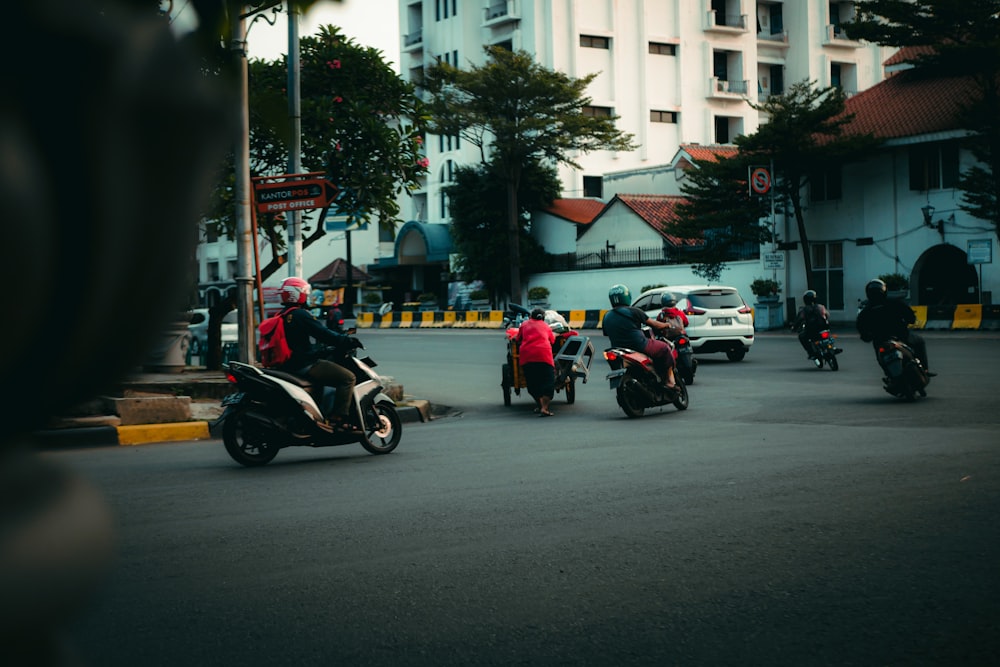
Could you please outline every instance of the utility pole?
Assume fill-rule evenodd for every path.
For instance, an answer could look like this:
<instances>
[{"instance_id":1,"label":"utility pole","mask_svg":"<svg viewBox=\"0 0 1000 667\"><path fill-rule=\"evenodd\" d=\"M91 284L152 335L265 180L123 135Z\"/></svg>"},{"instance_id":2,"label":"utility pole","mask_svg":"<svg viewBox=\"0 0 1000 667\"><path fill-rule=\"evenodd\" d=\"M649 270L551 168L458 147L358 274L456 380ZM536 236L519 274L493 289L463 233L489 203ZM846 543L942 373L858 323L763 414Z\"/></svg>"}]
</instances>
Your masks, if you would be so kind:
<instances>
[{"instance_id":1,"label":"utility pole","mask_svg":"<svg viewBox=\"0 0 1000 667\"><path fill-rule=\"evenodd\" d=\"M255 240L251 229L250 202L248 71L246 44L246 16L243 12L243 5L232 6L230 30L234 69L237 79L239 105L237 134L234 147L235 167L235 213L237 252L237 274L238 354L241 361L249 364L255 356L250 343L255 342L253 319L253 268L251 264Z\"/></svg>"},{"instance_id":2,"label":"utility pole","mask_svg":"<svg viewBox=\"0 0 1000 667\"><path fill-rule=\"evenodd\" d=\"M299 36L298 31L299 11L294 0L287 0L288 24L287 84L289 113L292 129L288 163L288 174L301 174L301 117ZM303 270L301 223L301 214L298 210L287 211L288 229L288 276L298 276Z\"/></svg>"}]
</instances>

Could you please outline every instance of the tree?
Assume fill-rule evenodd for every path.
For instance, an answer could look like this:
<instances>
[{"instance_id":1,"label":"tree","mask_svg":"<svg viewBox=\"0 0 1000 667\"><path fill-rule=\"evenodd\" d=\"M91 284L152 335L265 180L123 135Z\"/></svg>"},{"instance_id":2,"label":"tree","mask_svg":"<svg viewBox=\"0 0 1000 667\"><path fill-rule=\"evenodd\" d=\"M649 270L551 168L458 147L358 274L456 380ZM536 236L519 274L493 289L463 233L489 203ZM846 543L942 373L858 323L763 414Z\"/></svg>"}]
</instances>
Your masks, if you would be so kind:
<instances>
[{"instance_id":1,"label":"tree","mask_svg":"<svg viewBox=\"0 0 1000 667\"><path fill-rule=\"evenodd\" d=\"M745 154L730 158L720 157L713 160L695 160L695 168L687 171L680 187L687 200L677 206L678 218L673 233L682 238L702 238L705 245L689 254L695 261L693 272L704 277L708 282L718 282L726 261L731 258L733 249L748 243L759 244L771 239L771 225L761 221L768 215L769 201L761 197L750 197L747 176L750 165Z\"/></svg>"},{"instance_id":2,"label":"tree","mask_svg":"<svg viewBox=\"0 0 1000 667\"><path fill-rule=\"evenodd\" d=\"M399 214L398 196L417 187L419 177L426 172L427 161L422 152L425 115L411 85L401 79L383 59L380 50L360 46L334 26L322 26L317 35L300 39L300 75L302 163L305 172L323 172L339 189L337 206L351 221L376 219L379 224L394 230ZM287 114L287 65L284 57L278 61L253 60L250 64L251 167L252 175L278 175L286 173L291 124ZM232 179L225 175L232 172L231 162L222 170L213 208L206 217L223 234L233 239L235 232ZM286 249L284 216L262 215L258 217L259 233L267 237L273 252L270 261L260 271L265 279L282 266ZM309 225L317 213L303 217L304 249L326 234L322 224Z\"/></svg>"},{"instance_id":3,"label":"tree","mask_svg":"<svg viewBox=\"0 0 1000 667\"><path fill-rule=\"evenodd\" d=\"M506 187L506 234L509 250L509 295L520 300L522 264L519 245L518 196L524 166L534 161L579 166L569 155L569 151L634 150L632 135L620 132L615 126L616 117L585 114L584 109L591 106L591 99L585 95L586 87L597 77L596 73L577 79L540 66L524 51L513 52L497 46L486 46L487 64L462 70L442 62L428 70L423 85L432 95L430 102L430 131L442 135L459 135L479 148L484 163L489 159Z\"/></svg>"},{"instance_id":4,"label":"tree","mask_svg":"<svg viewBox=\"0 0 1000 667\"><path fill-rule=\"evenodd\" d=\"M475 166L463 166L456 169L454 184L445 189L448 198L453 241L465 267L462 272L466 280L479 279L483 281L493 298L503 291L509 277L507 265L508 247L506 236L506 188L498 169L492 162ZM524 166L518 195L519 245L522 251L522 264L527 271L543 270L546 254L528 233L527 224L529 213L549 205L559 195L560 185L555 169L532 162Z\"/></svg>"},{"instance_id":5,"label":"tree","mask_svg":"<svg viewBox=\"0 0 1000 667\"><path fill-rule=\"evenodd\" d=\"M856 2L857 18L844 26L850 37L888 46L913 47L913 65L927 76L969 76L978 94L964 104L961 120L965 128L977 134L966 144L978 162L961 175L959 187L964 193L960 208L978 218L991 222L1000 239L1000 39L1000 0L861 0Z\"/></svg>"},{"instance_id":6,"label":"tree","mask_svg":"<svg viewBox=\"0 0 1000 667\"><path fill-rule=\"evenodd\" d=\"M843 128L854 116L844 113L846 95L838 87L816 88L812 82L804 81L792 85L784 95L774 96L759 104L747 102L769 119L754 134L737 137L735 142L748 164L774 164L773 186L776 196L787 210L789 206L793 212L802 246L802 254L808 289L813 289L812 265L802 199L802 193L821 164L827 170L840 168L843 164L860 159L874 151L880 141L869 135L844 135Z\"/></svg>"}]
</instances>

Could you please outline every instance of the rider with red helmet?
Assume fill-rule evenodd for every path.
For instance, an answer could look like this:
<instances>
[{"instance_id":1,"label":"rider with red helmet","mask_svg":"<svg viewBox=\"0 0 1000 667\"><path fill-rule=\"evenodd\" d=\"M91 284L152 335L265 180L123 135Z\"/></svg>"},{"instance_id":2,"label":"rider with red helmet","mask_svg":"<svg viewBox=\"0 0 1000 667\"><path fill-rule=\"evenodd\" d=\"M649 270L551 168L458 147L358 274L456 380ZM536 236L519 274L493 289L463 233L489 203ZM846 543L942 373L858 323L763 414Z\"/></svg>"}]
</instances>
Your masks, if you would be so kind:
<instances>
[{"instance_id":1,"label":"rider with red helmet","mask_svg":"<svg viewBox=\"0 0 1000 667\"><path fill-rule=\"evenodd\" d=\"M279 289L279 294L284 308L283 313L286 339L293 356L279 368L290 373L306 377L321 385L333 387L336 391L331 414L326 417L337 432L353 432L358 430L347 419L356 378L352 371L327 359L320 358L320 350L311 340L343 349L361 348L361 342L356 338L332 331L316 318L306 307L311 288L308 282L299 277L290 277L283 280Z\"/></svg>"}]
</instances>

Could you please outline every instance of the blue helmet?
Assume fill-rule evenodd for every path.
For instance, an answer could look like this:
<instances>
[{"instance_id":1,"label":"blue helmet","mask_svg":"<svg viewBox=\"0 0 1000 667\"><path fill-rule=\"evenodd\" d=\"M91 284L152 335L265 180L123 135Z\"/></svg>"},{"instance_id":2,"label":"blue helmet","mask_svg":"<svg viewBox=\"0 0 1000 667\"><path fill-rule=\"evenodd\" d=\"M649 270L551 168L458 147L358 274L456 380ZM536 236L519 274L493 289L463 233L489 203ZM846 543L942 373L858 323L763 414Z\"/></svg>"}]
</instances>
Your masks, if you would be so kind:
<instances>
[{"instance_id":1,"label":"blue helmet","mask_svg":"<svg viewBox=\"0 0 1000 667\"><path fill-rule=\"evenodd\" d=\"M619 284L615 284L609 291L609 299L612 306L627 306L631 305L631 295L629 289L625 285Z\"/></svg>"},{"instance_id":2,"label":"blue helmet","mask_svg":"<svg viewBox=\"0 0 1000 667\"><path fill-rule=\"evenodd\" d=\"M676 306L677 302L677 297L671 292L663 292L661 295L661 306L665 308L671 308Z\"/></svg>"}]
</instances>

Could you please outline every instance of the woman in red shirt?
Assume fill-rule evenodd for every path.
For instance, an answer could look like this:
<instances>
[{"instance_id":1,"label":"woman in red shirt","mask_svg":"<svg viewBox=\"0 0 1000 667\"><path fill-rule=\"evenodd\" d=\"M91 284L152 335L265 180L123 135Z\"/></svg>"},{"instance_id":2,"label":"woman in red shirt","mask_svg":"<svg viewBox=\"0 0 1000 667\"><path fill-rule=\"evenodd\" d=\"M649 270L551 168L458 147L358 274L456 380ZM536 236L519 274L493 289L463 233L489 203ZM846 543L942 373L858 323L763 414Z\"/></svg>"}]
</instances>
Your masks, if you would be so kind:
<instances>
[{"instance_id":1,"label":"woman in red shirt","mask_svg":"<svg viewBox=\"0 0 1000 667\"><path fill-rule=\"evenodd\" d=\"M516 339L518 345L519 361L525 380L528 392L535 400L538 405L537 410L542 417L554 415L549 408L554 393L555 373L552 347L555 341L555 335L552 329L544 320L545 314L543 309L535 308L531 313L530 319L520 325Z\"/></svg>"}]
</instances>

